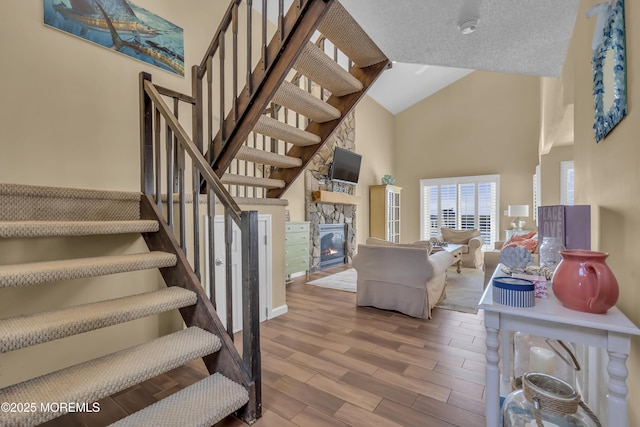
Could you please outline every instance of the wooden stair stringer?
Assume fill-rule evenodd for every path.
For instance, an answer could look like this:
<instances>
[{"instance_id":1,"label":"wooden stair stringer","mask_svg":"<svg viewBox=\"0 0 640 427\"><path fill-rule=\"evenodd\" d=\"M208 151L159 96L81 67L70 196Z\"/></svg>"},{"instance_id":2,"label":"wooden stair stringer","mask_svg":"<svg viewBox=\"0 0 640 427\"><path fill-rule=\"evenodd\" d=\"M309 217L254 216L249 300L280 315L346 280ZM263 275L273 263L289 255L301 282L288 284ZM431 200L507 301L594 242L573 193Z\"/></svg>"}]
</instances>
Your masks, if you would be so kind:
<instances>
[{"instance_id":1,"label":"wooden stair stringer","mask_svg":"<svg viewBox=\"0 0 640 427\"><path fill-rule=\"evenodd\" d=\"M221 342L221 348L217 353L202 357L205 365L211 375L218 372L247 389L249 394L249 404L243 406L236 415L247 422L255 421L257 415L251 411L256 400L256 387L247 370L243 365L243 361L200 283L168 224L163 220L163 216L151 196L142 194L140 205L140 219L157 220L160 225L159 231L154 233L143 233L142 235L150 251L159 250L175 254L177 258L177 264L171 268L161 268L160 272L168 285L175 284L196 293L198 302L194 305L178 309L187 327L196 326L219 337Z\"/></svg>"},{"instance_id":2,"label":"wooden stair stringer","mask_svg":"<svg viewBox=\"0 0 640 427\"><path fill-rule=\"evenodd\" d=\"M308 43L322 18L331 7L335 0L317 0L306 3L304 9L291 6L283 21L284 33L289 35L287 39L281 41L276 33L266 49L269 66L265 70L260 63L252 74L251 86L253 90L252 97L246 86L238 97L238 120L234 121L234 110L230 111L225 120L223 127L214 138L212 142L213 154L213 170L219 177L223 175L233 160L236 154L262 115L301 53L304 46ZM222 146L222 137L224 133L226 141Z\"/></svg>"},{"instance_id":3,"label":"wooden stair stringer","mask_svg":"<svg viewBox=\"0 0 640 427\"><path fill-rule=\"evenodd\" d=\"M287 156L299 158L303 161L300 167L287 169L277 168L272 171L269 177L273 179L285 180L285 187L267 190L267 198L279 198L290 186L306 167L318 150L322 147L366 93L368 89L380 75L383 71L391 66L391 60L386 60L364 68L353 67L350 72L363 83L363 88L361 91L340 97L332 96L326 102L341 111L341 118L337 120L324 123L310 122L305 131L321 136L321 142L315 145L302 147L298 146L294 146L287 152Z\"/></svg>"}]
</instances>

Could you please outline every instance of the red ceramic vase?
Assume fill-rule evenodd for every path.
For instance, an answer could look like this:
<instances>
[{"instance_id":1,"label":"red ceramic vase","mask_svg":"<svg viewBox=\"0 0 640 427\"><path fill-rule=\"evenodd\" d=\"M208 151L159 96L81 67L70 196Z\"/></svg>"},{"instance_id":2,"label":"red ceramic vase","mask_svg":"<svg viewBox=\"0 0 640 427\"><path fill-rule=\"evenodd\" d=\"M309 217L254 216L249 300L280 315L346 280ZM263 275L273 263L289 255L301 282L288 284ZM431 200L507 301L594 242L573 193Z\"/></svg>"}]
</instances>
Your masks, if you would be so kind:
<instances>
[{"instance_id":1,"label":"red ceramic vase","mask_svg":"<svg viewBox=\"0 0 640 427\"><path fill-rule=\"evenodd\" d=\"M619 294L619 289L617 281L613 273L606 263L607 253L587 250L561 250L562 259L556 269L552 279L552 286L553 292L559 301L566 307L574 310L599 314L604 314L610 308L616 304Z\"/></svg>"}]
</instances>

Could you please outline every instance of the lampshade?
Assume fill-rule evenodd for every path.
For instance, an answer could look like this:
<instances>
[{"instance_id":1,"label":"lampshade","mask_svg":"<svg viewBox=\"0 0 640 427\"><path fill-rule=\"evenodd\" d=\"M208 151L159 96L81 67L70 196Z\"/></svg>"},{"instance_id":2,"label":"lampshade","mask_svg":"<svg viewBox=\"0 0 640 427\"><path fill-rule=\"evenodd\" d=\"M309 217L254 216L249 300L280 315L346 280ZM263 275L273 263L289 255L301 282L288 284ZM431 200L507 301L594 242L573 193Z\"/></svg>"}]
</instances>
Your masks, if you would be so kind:
<instances>
[{"instance_id":1,"label":"lampshade","mask_svg":"<svg viewBox=\"0 0 640 427\"><path fill-rule=\"evenodd\" d=\"M507 216L512 217L528 217L529 215L529 205L508 205L507 214Z\"/></svg>"}]
</instances>

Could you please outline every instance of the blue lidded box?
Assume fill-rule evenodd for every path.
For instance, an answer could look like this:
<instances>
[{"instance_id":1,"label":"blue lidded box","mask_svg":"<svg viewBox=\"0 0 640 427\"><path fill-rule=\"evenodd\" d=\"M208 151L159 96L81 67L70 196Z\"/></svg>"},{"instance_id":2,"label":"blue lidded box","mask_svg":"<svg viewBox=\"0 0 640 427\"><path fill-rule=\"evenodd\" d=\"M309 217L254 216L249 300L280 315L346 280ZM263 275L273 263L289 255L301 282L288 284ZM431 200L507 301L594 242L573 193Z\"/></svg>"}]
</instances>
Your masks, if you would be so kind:
<instances>
[{"instance_id":1,"label":"blue lidded box","mask_svg":"<svg viewBox=\"0 0 640 427\"><path fill-rule=\"evenodd\" d=\"M516 307L533 307L535 304L535 286L534 282L526 279L516 278L506 276L508 277L497 277L493 279L493 301L505 305Z\"/></svg>"}]
</instances>

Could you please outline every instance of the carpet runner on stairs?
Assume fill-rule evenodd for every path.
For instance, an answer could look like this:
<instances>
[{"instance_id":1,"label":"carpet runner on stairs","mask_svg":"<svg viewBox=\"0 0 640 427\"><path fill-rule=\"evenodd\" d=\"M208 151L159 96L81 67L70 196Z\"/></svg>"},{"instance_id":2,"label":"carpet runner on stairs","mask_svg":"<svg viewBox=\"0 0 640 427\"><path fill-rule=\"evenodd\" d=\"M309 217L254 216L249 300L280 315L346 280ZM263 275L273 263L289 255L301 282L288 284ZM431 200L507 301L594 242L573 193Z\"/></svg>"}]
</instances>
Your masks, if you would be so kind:
<instances>
[{"instance_id":1,"label":"carpet runner on stairs","mask_svg":"<svg viewBox=\"0 0 640 427\"><path fill-rule=\"evenodd\" d=\"M176 255L160 252L147 253L122 255L50 261L9 265L5 265L0 268L0 287L16 287L32 285L48 282L100 276L124 272L173 266L176 262Z\"/></svg>"},{"instance_id":2,"label":"carpet runner on stairs","mask_svg":"<svg viewBox=\"0 0 640 427\"><path fill-rule=\"evenodd\" d=\"M197 382L191 386L176 393L122 420L111 425L111 427L171 427L180 426L209 427L220 421L228 414L232 413L247 403L248 399L247 391L236 383L219 374L215 374Z\"/></svg>"},{"instance_id":3,"label":"carpet runner on stairs","mask_svg":"<svg viewBox=\"0 0 640 427\"><path fill-rule=\"evenodd\" d=\"M367 67L382 63L388 63L388 59L340 3L336 0L319 21L317 29L321 35L315 44L310 41L301 45L299 54L291 68L297 72L292 79L283 81L270 101L272 105L265 105L265 111L251 131L254 136L252 144L249 138L235 156L236 163L232 163L221 177L223 183L241 188L258 187L271 191L256 193L266 197L280 197L283 191L273 191L287 188L309 160L321 147L359 99L363 96L372 75L382 71L366 71ZM263 136L262 150L257 146L256 135ZM286 154L299 161L299 165L283 158ZM251 162L259 167L252 167L239 162ZM277 183L268 179L278 178ZM250 178L238 178L250 174ZM265 154L274 154L281 157L269 156ZM329 51L335 47L333 55ZM277 176L271 176L275 170ZM219 141L220 133L215 140ZM328 42L326 49L324 40Z\"/></svg>"},{"instance_id":4,"label":"carpet runner on stairs","mask_svg":"<svg viewBox=\"0 0 640 427\"><path fill-rule=\"evenodd\" d=\"M168 289L35 313L0 320L0 352L7 352L89 331L181 308L186 322L192 322L197 313L207 319L201 328L193 327L120 351L0 389L4 401L25 402L93 402L181 365L190 360L220 351L219 357L205 359L211 371L220 370L240 382L235 382L217 373L113 425L120 426L210 426L247 404L252 389L252 405L259 390L259 380L247 377L246 368L231 342L220 331L222 339L209 331L219 330L217 317L207 317L211 310L201 289L190 285L193 292L177 287L183 283L167 283ZM257 176L234 175L226 158L222 163L227 170L222 176L223 183L231 186L262 187L270 190L271 204L286 205L286 201L277 199L360 99L366 89L390 62L340 4L336 0L316 27L332 44L349 57L349 71L340 65L319 46L301 39L293 69L305 77L312 94L290 82L284 82L277 89L274 97L258 104L251 123L272 102L284 107L284 112L273 107L277 119L263 115L251 131L272 139L268 145L278 148L277 140L286 142L281 149L259 150L257 146L239 148L236 160L254 163L253 168L235 168L235 172L252 169ZM0 239L27 239L115 234L157 233L160 228L156 221L140 221L140 193L0 184ZM0 292L26 292L25 286L148 269L162 269L163 275L175 268L178 258L170 252L142 253L0 265ZM0 426L32 426L58 416L56 412L0 413ZM287 119L287 109L304 116L300 122ZM256 204L244 192L244 198L236 198L238 203ZM210 365L211 359L224 360L222 364ZM41 289L50 289L57 285L51 284Z\"/></svg>"},{"instance_id":5,"label":"carpet runner on stairs","mask_svg":"<svg viewBox=\"0 0 640 427\"><path fill-rule=\"evenodd\" d=\"M222 340L214 334L197 327L190 327L162 337L0 389L1 400L7 402L74 402L92 404L103 398L178 367L193 359L208 356L221 350ZM0 239L7 240L27 239L38 244L38 238L61 237L88 238L99 235L153 233L160 229L157 221L140 220L140 193L132 193L0 184ZM145 317L194 306L199 298L195 292L175 285L163 289L21 315L0 319L0 353L6 353ZM245 387L217 373L183 390L179 394L120 421L118 425L143 426L152 425L209 426L246 405L250 395ZM19 292L30 285L49 283L45 289L56 286L53 282L150 269L171 268L176 265L177 257L171 252L150 252L0 265L0 291ZM36 426L68 411L49 411L39 409L34 412L0 412L0 426Z\"/></svg>"},{"instance_id":6,"label":"carpet runner on stairs","mask_svg":"<svg viewBox=\"0 0 640 427\"><path fill-rule=\"evenodd\" d=\"M211 354L220 349L220 341L218 337L198 328L192 327L157 339L147 343L136 346L83 363L29 380L0 390L3 400L9 402L95 402L105 397L175 368L193 359ZM3 426L32 426L54 418L60 414L54 412L38 411L34 413L3 413L0 421Z\"/></svg>"},{"instance_id":7,"label":"carpet runner on stairs","mask_svg":"<svg viewBox=\"0 0 640 427\"><path fill-rule=\"evenodd\" d=\"M197 299L196 294L183 288L172 287L157 291L75 306L67 308L9 318L0 320L0 353L6 352L81 333L180 308L195 304Z\"/></svg>"},{"instance_id":8,"label":"carpet runner on stairs","mask_svg":"<svg viewBox=\"0 0 640 427\"><path fill-rule=\"evenodd\" d=\"M41 237L66 236L79 236L100 235L134 233L153 232L158 231L159 227L157 221L144 220L135 220L131 221L0 221L0 238L18 238Z\"/></svg>"}]
</instances>

